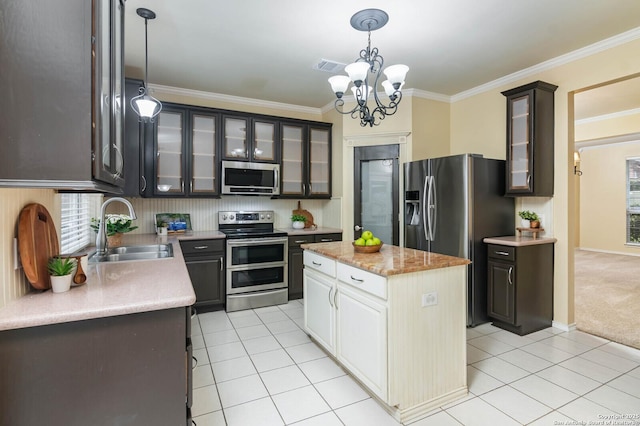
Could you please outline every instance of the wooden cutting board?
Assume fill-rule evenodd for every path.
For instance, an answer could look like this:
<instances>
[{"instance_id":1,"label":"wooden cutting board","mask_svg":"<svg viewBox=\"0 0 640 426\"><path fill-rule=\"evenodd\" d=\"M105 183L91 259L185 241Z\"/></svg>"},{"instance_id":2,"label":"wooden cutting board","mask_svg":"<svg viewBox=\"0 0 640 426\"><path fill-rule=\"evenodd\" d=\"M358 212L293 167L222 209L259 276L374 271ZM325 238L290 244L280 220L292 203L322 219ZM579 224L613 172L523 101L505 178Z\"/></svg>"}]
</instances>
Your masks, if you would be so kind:
<instances>
[{"instance_id":1,"label":"wooden cutting board","mask_svg":"<svg viewBox=\"0 0 640 426\"><path fill-rule=\"evenodd\" d=\"M302 202L298 201L298 208L295 210L293 210L292 214L297 215L301 215L305 217L306 219L305 224L305 228L309 228L315 225L313 221L313 217L311 213L307 210L301 209L301 203Z\"/></svg>"},{"instance_id":2,"label":"wooden cutting board","mask_svg":"<svg viewBox=\"0 0 640 426\"><path fill-rule=\"evenodd\" d=\"M20 258L26 277L35 289L44 290L51 288L47 266L50 258L59 254L59 247L57 235L54 223L47 209L41 204L33 203L24 207L19 216L18 233L18 243Z\"/></svg>"}]
</instances>

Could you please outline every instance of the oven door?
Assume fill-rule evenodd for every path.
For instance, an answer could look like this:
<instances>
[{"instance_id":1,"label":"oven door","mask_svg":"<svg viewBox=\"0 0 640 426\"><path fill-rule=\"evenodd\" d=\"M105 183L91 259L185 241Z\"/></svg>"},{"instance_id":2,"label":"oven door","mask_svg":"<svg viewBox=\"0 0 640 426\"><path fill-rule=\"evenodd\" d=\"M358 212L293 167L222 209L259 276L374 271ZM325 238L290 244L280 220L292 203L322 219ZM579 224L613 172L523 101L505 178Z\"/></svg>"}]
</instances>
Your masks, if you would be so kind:
<instances>
[{"instance_id":1,"label":"oven door","mask_svg":"<svg viewBox=\"0 0 640 426\"><path fill-rule=\"evenodd\" d=\"M227 240L227 270L242 268L248 268L262 265L267 266L276 263L285 263L287 258L287 237L281 237L271 238L267 237L265 238L237 239L231 240Z\"/></svg>"},{"instance_id":2,"label":"oven door","mask_svg":"<svg viewBox=\"0 0 640 426\"><path fill-rule=\"evenodd\" d=\"M278 265L268 266L263 266L248 268L233 269L227 270L227 295L239 294L265 290L279 289L287 287L287 265L283 263Z\"/></svg>"}]
</instances>

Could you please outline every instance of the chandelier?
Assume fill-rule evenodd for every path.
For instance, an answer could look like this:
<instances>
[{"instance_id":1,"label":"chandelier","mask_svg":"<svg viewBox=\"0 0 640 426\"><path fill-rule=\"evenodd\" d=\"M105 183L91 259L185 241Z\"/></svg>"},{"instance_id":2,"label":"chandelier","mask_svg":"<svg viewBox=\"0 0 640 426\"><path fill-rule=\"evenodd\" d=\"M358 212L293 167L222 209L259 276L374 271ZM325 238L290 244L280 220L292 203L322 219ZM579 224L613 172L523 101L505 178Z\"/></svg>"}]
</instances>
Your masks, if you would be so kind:
<instances>
[{"instance_id":1,"label":"chandelier","mask_svg":"<svg viewBox=\"0 0 640 426\"><path fill-rule=\"evenodd\" d=\"M139 90L139 95L131 99L131 105L133 109L140 117L140 121L147 122L153 122L153 120L160 112L162 108L162 103L147 93L148 71L148 58L147 35L147 23L149 19L156 19L156 14L152 11L145 8L138 8L136 11L139 16L145 19L145 74L144 85Z\"/></svg>"},{"instance_id":2,"label":"chandelier","mask_svg":"<svg viewBox=\"0 0 640 426\"><path fill-rule=\"evenodd\" d=\"M384 62L376 47L371 48L371 32L383 27L388 21L387 13L378 9L366 9L358 12L352 16L350 23L355 30L368 32L368 46L360 51L360 57L353 63L345 67L348 76L333 76L328 80L337 98L335 102L335 109L342 114L348 114L355 119L359 118L361 127L379 125L386 116L395 114L402 97L401 90L409 67L405 65L394 65L382 70ZM344 102L343 96L352 81L354 85L351 89L356 101L355 107L349 111L343 111ZM382 71L388 79L381 83L384 90L389 99L389 103L385 105L380 99L377 92L378 84ZM372 93L375 106L372 111L367 105Z\"/></svg>"}]
</instances>

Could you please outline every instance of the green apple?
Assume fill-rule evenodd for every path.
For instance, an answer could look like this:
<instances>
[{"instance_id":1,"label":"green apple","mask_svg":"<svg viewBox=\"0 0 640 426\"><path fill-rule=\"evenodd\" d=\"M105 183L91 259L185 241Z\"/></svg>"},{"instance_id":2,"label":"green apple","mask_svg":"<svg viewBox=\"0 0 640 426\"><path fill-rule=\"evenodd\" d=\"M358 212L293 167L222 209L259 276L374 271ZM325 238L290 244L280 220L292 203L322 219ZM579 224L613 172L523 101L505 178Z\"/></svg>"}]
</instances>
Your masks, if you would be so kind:
<instances>
[{"instance_id":1,"label":"green apple","mask_svg":"<svg viewBox=\"0 0 640 426\"><path fill-rule=\"evenodd\" d=\"M376 245L380 245L381 244L381 240L377 237L373 237L372 240L375 242L372 244Z\"/></svg>"},{"instance_id":2,"label":"green apple","mask_svg":"<svg viewBox=\"0 0 640 426\"><path fill-rule=\"evenodd\" d=\"M373 238L374 236L372 232L367 230L366 230L362 232L361 238L362 238L365 240L369 240Z\"/></svg>"},{"instance_id":3,"label":"green apple","mask_svg":"<svg viewBox=\"0 0 640 426\"><path fill-rule=\"evenodd\" d=\"M354 244L357 246L365 246L366 243L364 239L362 238L358 238L360 239L355 240Z\"/></svg>"},{"instance_id":4,"label":"green apple","mask_svg":"<svg viewBox=\"0 0 640 426\"><path fill-rule=\"evenodd\" d=\"M375 241L373 238L371 239L366 240L366 246L372 246L376 245L375 242Z\"/></svg>"}]
</instances>

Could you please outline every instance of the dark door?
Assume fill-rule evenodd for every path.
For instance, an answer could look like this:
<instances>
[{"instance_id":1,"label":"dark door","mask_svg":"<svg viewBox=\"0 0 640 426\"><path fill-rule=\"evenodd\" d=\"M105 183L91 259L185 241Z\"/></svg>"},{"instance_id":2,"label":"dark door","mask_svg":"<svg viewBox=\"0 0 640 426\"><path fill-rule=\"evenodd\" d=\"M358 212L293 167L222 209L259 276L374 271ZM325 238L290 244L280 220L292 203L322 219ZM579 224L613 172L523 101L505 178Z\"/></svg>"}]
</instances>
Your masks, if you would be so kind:
<instances>
[{"instance_id":1,"label":"dark door","mask_svg":"<svg viewBox=\"0 0 640 426\"><path fill-rule=\"evenodd\" d=\"M515 324L515 294L514 285L515 267L513 264L488 261L488 315L491 317L509 324Z\"/></svg>"},{"instance_id":2,"label":"dark door","mask_svg":"<svg viewBox=\"0 0 640 426\"><path fill-rule=\"evenodd\" d=\"M399 198L399 145L382 145L381 146L359 147L354 149L354 212L355 238L359 238L363 230L369 230L383 242L388 244L399 245L399 212L398 208Z\"/></svg>"}]
</instances>

